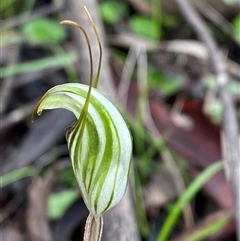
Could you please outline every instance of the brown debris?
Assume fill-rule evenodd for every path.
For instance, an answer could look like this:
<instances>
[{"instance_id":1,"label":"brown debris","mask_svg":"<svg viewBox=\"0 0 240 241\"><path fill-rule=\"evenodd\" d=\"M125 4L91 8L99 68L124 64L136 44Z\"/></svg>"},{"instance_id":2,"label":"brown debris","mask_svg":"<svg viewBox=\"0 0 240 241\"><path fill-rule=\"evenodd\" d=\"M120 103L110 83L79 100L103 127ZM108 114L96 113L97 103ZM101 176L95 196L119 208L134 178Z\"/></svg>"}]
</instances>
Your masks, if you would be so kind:
<instances>
[{"instance_id":1,"label":"brown debris","mask_svg":"<svg viewBox=\"0 0 240 241\"><path fill-rule=\"evenodd\" d=\"M27 219L26 219L29 236L31 241L52 241L52 236L50 228L48 221L47 212L47 200L55 180L56 174L55 169L46 174L44 178L37 177L33 179L33 181L29 189L29 199L27 213Z\"/></svg>"}]
</instances>

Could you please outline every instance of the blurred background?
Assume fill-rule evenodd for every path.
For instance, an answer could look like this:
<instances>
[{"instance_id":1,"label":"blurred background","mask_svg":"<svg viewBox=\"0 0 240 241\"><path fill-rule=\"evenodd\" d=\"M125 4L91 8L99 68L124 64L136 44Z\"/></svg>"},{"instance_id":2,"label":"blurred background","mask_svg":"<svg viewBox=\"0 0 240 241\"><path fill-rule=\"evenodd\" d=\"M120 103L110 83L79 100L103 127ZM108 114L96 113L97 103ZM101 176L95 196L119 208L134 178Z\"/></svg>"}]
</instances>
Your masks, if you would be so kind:
<instances>
[{"instance_id":1,"label":"blurred background","mask_svg":"<svg viewBox=\"0 0 240 241\"><path fill-rule=\"evenodd\" d=\"M88 53L83 44L81 33L58 22L62 20L73 20L85 27L92 42L95 38L91 30L82 5L86 5L96 24L104 47L103 52L104 58L100 88L121 110L131 130L134 148L131 171L129 177L129 187L124 201L106 214L103 241L114 240L159 241L170 240L178 241L195 240L236 241L236 226L234 216L233 194L224 170L216 166L216 162L223 160L224 147L221 143L223 104L218 92L218 86L206 46L198 38L195 31L186 21L173 0L87 0L1 0L0 7L1 30L0 35L1 44L0 73L0 156L1 160L0 205L0 240L7 241L69 241L82 240L85 222L88 212L83 202L72 170L65 139L65 129L74 118L72 114L64 110L46 111L32 123L31 116L37 102L48 89L56 85L69 82L88 83ZM240 114L240 0L191 0L192 5L205 21L208 30L216 41L226 63L226 70L229 76L229 88L239 120ZM93 41L95 67L98 60L98 50Z\"/></svg>"}]
</instances>

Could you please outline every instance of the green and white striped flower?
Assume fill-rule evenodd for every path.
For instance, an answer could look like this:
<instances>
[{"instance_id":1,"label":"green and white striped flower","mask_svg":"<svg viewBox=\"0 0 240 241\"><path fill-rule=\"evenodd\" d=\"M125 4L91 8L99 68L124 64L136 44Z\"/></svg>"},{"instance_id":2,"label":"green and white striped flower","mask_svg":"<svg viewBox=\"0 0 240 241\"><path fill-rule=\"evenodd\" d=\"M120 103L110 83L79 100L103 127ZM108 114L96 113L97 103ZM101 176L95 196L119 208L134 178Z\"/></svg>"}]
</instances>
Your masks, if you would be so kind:
<instances>
[{"instance_id":1,"label":"green and white striped flower","mask_svg":"<svg viewBox=\"0 0 240 241\"><path fill-rule=\"evenodd\" d=\"M73 169L80 187L82 195L90 212L96 215L101 214L119 202L125 192L132 150L131 137L127 126L123 118L114 104L110 101L96 89L92 89L91 95L86 117L81 119L80 115L83 109L90 86L74 83L69 84L63 84L52 88L45 94L39 103L37 110L39 115L43 109L65 108L73 112L78 120L74 125L68 128L66 132L69 151L70 156L72 160Z\"/></svg>"},{"instance_id":2,"label":"green and white striped flower","mask_svg":"<svg viewBox=\"0 0 240 241\"><path fill-rule=\"evenodd\" d=\"M76 83L71 83L59 85L52 88L46 92L39 102L34 113L41 114L42 110L49 109L64 108L73 112L77 119L75 123L68 127L66 131L67 142L70 156L74 172L84 201L90 212L86 225L84 240L89 241L99 241L101 237L103 222L101 215L119 202L123 196L126 189L132 152L132 139L127 124L114 104L110 101L93 86L97 86L100 72L101 60L101 46L97 32L92 20L86 10L99 42L100 52L100 57L97 76L93 85L92 56L91 49L87 35L84 29L79 25L74 22L68 21L64 21L64 23L76 26L82 30L86 38L89 49L91 70L90 77L90 86Z\"/></svg>"}]
</instances>

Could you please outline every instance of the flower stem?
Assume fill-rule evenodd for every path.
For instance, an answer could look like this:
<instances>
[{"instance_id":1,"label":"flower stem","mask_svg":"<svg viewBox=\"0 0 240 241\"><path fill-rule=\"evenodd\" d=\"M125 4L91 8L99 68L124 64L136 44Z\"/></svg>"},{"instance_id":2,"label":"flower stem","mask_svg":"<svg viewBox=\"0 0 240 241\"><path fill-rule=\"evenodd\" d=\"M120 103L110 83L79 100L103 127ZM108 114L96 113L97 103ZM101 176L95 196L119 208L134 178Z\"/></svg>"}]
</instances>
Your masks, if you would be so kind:
<instances>
[{"instance_id":1,"label":"flower stem","mask_svg":"<svg viewBox=\"0 0 240 241\"><path fill-rule=\"evenodd\" d=\"M90 213L87 219L85 228L84 237L83 241L100 241L102 236L103 224L103 216L95 217Z\"/></svg>"}]
</instances>

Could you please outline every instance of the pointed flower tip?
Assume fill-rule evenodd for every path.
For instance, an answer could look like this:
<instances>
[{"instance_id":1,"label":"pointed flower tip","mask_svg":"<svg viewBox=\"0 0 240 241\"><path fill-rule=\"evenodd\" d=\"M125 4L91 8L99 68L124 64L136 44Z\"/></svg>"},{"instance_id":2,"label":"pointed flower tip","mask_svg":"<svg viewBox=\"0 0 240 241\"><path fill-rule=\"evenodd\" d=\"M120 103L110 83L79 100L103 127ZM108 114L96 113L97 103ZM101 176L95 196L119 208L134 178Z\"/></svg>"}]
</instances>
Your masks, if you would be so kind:
<instances>
[{"instance_id":1,"label":"pointed flower tip","mask_svg":"<svg viewBox=\"0 0 240 241\"><path fill-rule=\"evenodd\" d=\"M45 94L39 101L33 111L31 117L31 121L33 124L35 117L36 113L39 117L42 113L42 109L39 109L42 102L45 98Z\"/></svg>"},{"instance_id":2,"label":"pointed flower tip","mask_svg":"<svg viewBox=\"0 0 240 241\"><path fill-rule=\"evenodd\" d=\"M33 123L35 119L36 111L37 107L36 106L32 113L31 118L31 122Z\"/></svg>"},{"instance_id":3,"label":"pointed flower tip","mask_svg":"<svg viewBox=\"0 0 240 241\"><path fill-rule=\"evenodd\" d=\"M37 116L38 114L39 116L42 114L42 110L38 110L37 112Z\"/></svg>"}]
</instances>

